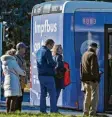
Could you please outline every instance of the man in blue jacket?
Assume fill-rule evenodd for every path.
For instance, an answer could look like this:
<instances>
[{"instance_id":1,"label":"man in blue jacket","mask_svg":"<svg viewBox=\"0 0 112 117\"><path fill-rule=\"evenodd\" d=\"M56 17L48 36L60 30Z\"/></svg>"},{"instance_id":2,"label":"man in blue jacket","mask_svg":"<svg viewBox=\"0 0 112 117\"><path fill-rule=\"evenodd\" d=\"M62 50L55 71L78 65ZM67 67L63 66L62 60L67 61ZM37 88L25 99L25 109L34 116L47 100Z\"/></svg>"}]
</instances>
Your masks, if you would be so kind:
<instances>
[{"instance_id":1,"label":"man in blue jacket","mask_svg":"<svg viewBox=\"0 0 112 117\"><path fill-rule=\"evenodd\" d=\"M52 39L48 39L47 41L46 39L45 46L43 46L37 51L36 56L37 64L38 76L40 83L41 90L40 105L40 112L45 113L46 113L46 102L47 92L49 93L50 99L50 104L51 108L50 112L57 112L56 99L56 92L55 83L54 76L55 72L54 69L56 64L55 63L52 58L52 55L50 50L52 49L54 45L54 41Z\"/></svg>"}]
</instances>

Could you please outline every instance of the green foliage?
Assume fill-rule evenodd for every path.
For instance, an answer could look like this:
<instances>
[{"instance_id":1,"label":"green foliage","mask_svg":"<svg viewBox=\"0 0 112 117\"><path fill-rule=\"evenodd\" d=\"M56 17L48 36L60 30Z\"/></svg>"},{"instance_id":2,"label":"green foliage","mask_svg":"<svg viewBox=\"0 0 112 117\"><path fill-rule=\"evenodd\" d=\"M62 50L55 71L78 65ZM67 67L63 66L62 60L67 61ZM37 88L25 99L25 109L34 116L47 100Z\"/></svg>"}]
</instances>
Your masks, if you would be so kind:
<instances>
[{"instance_id":1,"label":"green foliage","mask_svg":"<svg viewBox=\"0 0 112 117\"><path fill-rule=\"evenodd\" d=\"M44 114L40 113L36 114L32 113L23 113L18 112L14 113L8 113L10 114L4 113L0 113L0 117L84 117L81 115L76 116L78 115L71 115L59 114L55 113L51 114ZM99 117L108 117L105 115L98 115L100 116L96 116ZM88 116L83 116L86 117ZM96 117L95 115L94 117Z\"/></svg>"},{"instance_id":2,"label":"green foliage","mask_svg":"<svg viewBox=\"0 0 112 117\"><path fill-rule=\"evenodd\" d=\"M8 114L4 113L0 113L0 117L80 117L82 116L69 115L57 114L53 113L55 114L44 114L40 113L36 114L28 113L21 113L17 112L19 113L12 113Z\"/></svg>"}]
</instances>

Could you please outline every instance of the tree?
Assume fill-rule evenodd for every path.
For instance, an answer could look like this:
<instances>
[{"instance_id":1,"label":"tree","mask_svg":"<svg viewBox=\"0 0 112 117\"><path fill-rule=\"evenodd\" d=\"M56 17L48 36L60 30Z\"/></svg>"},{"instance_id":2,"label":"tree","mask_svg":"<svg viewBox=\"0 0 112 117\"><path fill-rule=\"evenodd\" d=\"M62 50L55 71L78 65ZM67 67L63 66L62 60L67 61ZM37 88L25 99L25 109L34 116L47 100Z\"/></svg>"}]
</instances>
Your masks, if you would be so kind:
<instances>
[{"instance_id":1,"label":"tree","mask_svg":"<svg viewBox=\"0 0 112 117\"><path fill-rule=\"evenodd\" d=\"M18 42L23 42L27 45L30 46L30 28L31 16L31 12L34 5L38 3L45 2L41 0L0 0L0 21L5 21L7 22L7 26L6 29L8 29L4 34L5 37L2 46L3 44L3 54L9 49L12 47L15 47ZM29 67L30 59L30 49L27 49L27 54L26 59ZM13 27L13 31L12 29L10 32L9 27ZM7 38L6 36L7 34Z\"/></svg>"}]
</instances>

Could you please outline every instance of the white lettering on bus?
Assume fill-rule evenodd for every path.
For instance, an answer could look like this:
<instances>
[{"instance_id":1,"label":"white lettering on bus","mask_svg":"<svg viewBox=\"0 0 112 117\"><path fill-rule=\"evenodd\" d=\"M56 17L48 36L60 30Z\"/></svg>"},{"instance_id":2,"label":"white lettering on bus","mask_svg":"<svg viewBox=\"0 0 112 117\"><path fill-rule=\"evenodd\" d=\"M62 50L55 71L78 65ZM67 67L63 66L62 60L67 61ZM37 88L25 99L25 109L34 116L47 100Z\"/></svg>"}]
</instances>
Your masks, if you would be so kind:
<instances>
[{"instance_id":1,"label":"white lettering on bus","mask_svg":"<svg viewBox=\"0 0 112 117\"><path fill-rule=\"evenodd\" d=\"M44 24L37 24L36 20L35 23L35 33L40 33L41 35L42 36L44 32L57 32L57 23L49 23L48 19L47 21L46 19Z\"/></svg>"}]
</instances>

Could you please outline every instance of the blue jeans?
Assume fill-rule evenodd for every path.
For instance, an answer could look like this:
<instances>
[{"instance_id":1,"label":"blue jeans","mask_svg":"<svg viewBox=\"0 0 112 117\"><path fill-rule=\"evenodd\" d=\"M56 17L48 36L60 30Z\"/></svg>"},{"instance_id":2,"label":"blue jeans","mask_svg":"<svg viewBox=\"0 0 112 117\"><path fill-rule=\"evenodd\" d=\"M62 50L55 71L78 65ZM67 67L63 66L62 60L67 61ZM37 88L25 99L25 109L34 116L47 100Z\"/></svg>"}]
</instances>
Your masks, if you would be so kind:
<instances>
[{"instance_id":1,"label":"blue jeans","mask_svg":"<svg viewBox=\"0 0 112 117\"><path fill-rule=\"evenodd\" d=\"M39 76L39 78L41 90L40 105L40 112L46 113L46 103L47 91L49 93L50 99L50 112L55 112L53 113L57 112L56 97L56 91L54 77L52 76Z\"/></svg>"},{"instance_id":2,"label":"blue jeans","mask_svg":"<svg viewBox=\"0 0 112 117\"><path fill-rule=\"evenodd\" d=\"M61 90L61 88L56 88L56 105L58 101L58 100Z\"/></svg>"}]
</instances>

